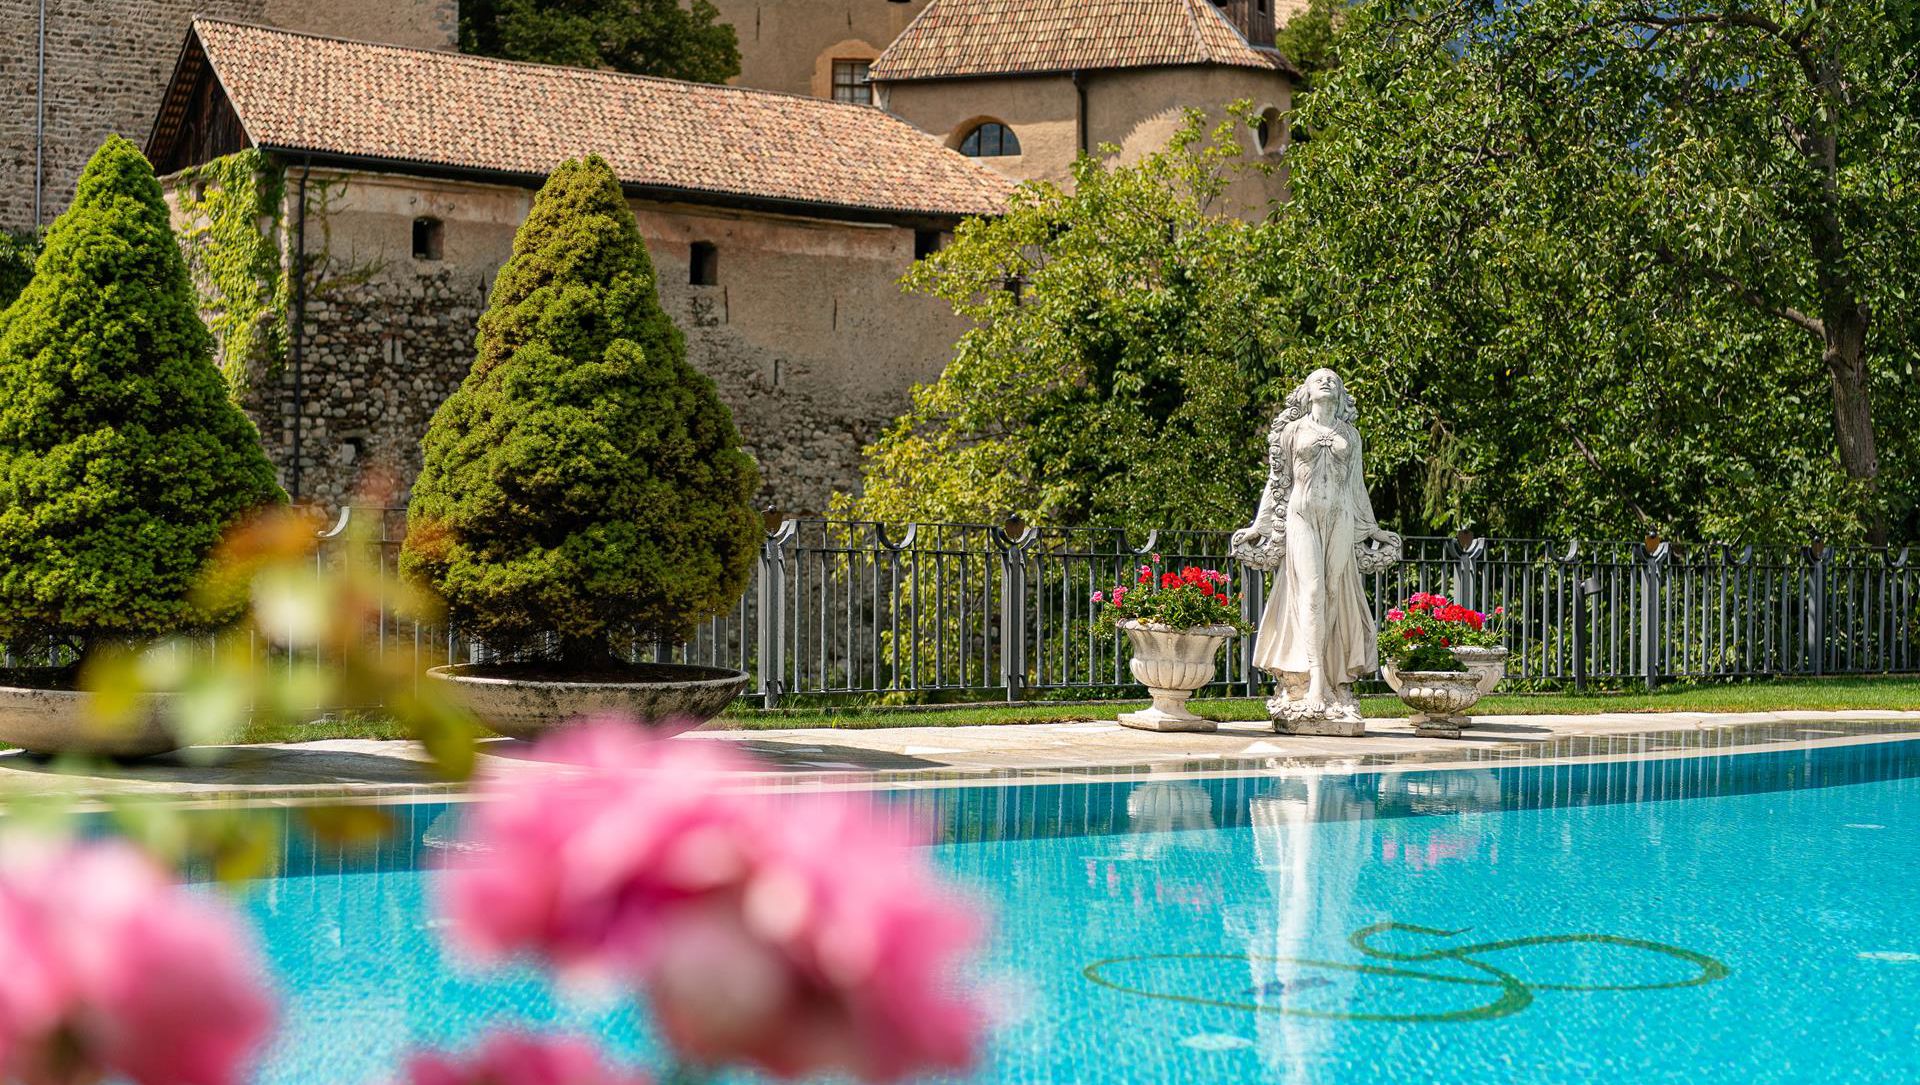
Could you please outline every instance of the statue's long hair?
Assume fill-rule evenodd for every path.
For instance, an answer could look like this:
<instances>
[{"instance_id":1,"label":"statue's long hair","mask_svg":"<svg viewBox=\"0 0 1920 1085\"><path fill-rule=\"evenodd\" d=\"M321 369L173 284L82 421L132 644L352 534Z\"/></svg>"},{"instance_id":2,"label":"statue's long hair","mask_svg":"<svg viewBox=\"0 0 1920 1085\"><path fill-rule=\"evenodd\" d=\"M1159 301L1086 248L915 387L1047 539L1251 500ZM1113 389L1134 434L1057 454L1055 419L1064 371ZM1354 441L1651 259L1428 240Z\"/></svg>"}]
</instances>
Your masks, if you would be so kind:
<instances>
[{"instance_id":1,"label":"statue's long hair","mask_svg":"<svg viewBox=\"0 0 1920 1085\"><path fill-rule=\"evenodd\" d=\"M1290 423L1308 414L1311 404L1311 396L1307 384L1311 377L1323 370L1315 370L1288 395L1282 409L1273 420L1272 431L1276 435ZM1352 429L1358 421L1358 407L1347 390L1344 380L1335 373L1334 378L1338 382L1334 413L1335 422Z\"/></svg>"}]
</instances>

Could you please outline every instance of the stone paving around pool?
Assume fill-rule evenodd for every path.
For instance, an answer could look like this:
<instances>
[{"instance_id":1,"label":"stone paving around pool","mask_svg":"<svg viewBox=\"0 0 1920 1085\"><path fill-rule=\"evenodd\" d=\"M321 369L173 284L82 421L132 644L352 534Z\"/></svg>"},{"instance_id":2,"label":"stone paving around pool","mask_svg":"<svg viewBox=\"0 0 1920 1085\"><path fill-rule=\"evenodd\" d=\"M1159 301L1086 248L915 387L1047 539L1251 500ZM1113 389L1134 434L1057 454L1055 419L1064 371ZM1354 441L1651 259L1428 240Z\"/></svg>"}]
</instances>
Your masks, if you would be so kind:
<instances>
[{"instance_id":1,"label":"stone paving around pool","mask_svg":"<svg viewBox=\"0 0 1920 1085\"><path fill-rule=\"evenodd\" d=\"M1276 735L1265 722L1228 723L1211 735L1138 732L1111 722L871 729L709 730L684 735L673 741L730 743L757 756L769 766L759 778L791 787L949 786L971 782L1229 774L1467 763L1526 763L1557 760L1722 753L1767 746L1832 744L1920 734L1920 711L1773 712L1769 713L1630 713L1477 717L1461 741L1417 737L1403 720L1369 720L1362 739ZM329 740L310 743L201 748L77 776L60 775L48 761L19 753L0 754L0 788L9 793L68 794L75 797L142 796L208 801L405 800L412 797L457 795L464 786L436 781L418 744L403 741ZM551 771L525 744L497 738L483 743L483 770L506 773Z\"/></svg>"}]
</instances>

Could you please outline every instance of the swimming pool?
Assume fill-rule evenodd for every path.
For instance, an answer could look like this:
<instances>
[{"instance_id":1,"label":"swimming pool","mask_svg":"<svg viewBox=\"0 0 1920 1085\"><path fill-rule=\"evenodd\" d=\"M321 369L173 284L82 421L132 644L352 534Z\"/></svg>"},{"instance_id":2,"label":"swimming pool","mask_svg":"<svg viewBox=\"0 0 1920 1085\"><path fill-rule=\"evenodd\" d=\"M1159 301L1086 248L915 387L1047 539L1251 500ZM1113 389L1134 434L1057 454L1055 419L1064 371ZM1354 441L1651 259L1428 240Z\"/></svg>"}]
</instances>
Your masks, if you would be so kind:
<instances>
[{"instance_id":1,"label":"swimming pool","mask_svg":"<svg viewBox=\"0 0 1920 1085\"><path fill-rule=\"evenodd\" d=\"M875 801L909 803L944 829L936 858L996 906L1000 934L981 970L1007 1011L979 1082L1416 1081L1851 1082L1920 1080L1920 741L1894 741L1734 755L1538 766L995 786L875 793ZM262 930L286 1005L286 1026L261 1076L270 1085L380 1082L411 1045L458 1046L492 1024L510 1022L591 1032L632 1059L647 1060L652 1039L625 1007L562 1002L531 973L476 973L442 956L429 900L432 856L452 831L457 805L404 806L399 843L352 863L296 847L282 876L250 885L244 907Z\"/></svg>"}]
</instances>

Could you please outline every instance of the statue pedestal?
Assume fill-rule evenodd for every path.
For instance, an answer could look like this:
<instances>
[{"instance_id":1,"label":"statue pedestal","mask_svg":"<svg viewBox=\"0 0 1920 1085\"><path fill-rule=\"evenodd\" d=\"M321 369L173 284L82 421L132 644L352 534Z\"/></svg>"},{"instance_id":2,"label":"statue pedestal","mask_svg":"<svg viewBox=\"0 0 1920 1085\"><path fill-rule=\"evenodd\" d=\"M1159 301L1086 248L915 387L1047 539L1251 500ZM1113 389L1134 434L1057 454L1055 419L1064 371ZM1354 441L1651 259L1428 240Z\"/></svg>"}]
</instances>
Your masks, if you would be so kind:
<instances>
[{"instance_id":1,"label":"statue pedestal","mask_svg":"<svg viewBox=\"0 0 1920 1085\"><path fill-rule=\"evenodd\" d=\"M1348 737L1363 737L1365 733L1364 721L1357 719L1318 717L1301 717L1294 719L1274 719L1273 724L1275 732L1290 735Z\"/></svg>"},{"instance_id":2,"label":"statue pedestal","mask_svg":"<svg viewBox=\"0 0 1920 1085\"><path fill-rule=\"evenodd\" d=\"M1268 714L1276 733L1307 736L1364 737L1365 727L1357 699L1349 686L1336 687L1325 701L1309 698L1307 675L1294 673L1274 674L1277 684L1276 694L1267 701Z\"/></svg>"}]
</instances>

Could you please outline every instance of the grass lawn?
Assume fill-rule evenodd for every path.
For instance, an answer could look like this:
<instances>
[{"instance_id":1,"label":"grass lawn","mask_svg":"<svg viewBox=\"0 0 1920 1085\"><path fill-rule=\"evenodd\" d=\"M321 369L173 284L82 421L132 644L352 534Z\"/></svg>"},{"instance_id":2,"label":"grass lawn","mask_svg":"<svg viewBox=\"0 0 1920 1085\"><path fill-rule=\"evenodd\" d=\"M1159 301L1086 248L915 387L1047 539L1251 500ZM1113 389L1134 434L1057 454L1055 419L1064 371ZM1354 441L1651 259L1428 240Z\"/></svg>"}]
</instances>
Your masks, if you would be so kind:
<instances>
[{"instance_id":1,"label":"grass lawn","mask_svg":"<svg viewBox=\"0 0 1920 1085\"><path fill-rule=\"evenodd\" d=\"M1611 712L1732 712L1778 710L1920 709L1920 677L1803 679L1734 684L1668 685L1650 693L1506 694L1485 698L1475 709L1475 714L1569 714ZM881 707L810 708L767 711L749 708L731 708L716 725L744 729L827 727L857 729L891 727L993 725L1104 720L1146 699L1137 702L1045 703L917 708ZM392 720L370 714L292 726L248 728L239 741L250 743L303 741L330 738L395 739L409 737ZM1192 706L1202 716L1221 721L1257 719L1264 713L1260 700L1240 698L1193 701ZM1390 694L1362 697L1364 715L1376 718L1404 717L1410 711Z\"/></svg>"}]
</instances>

